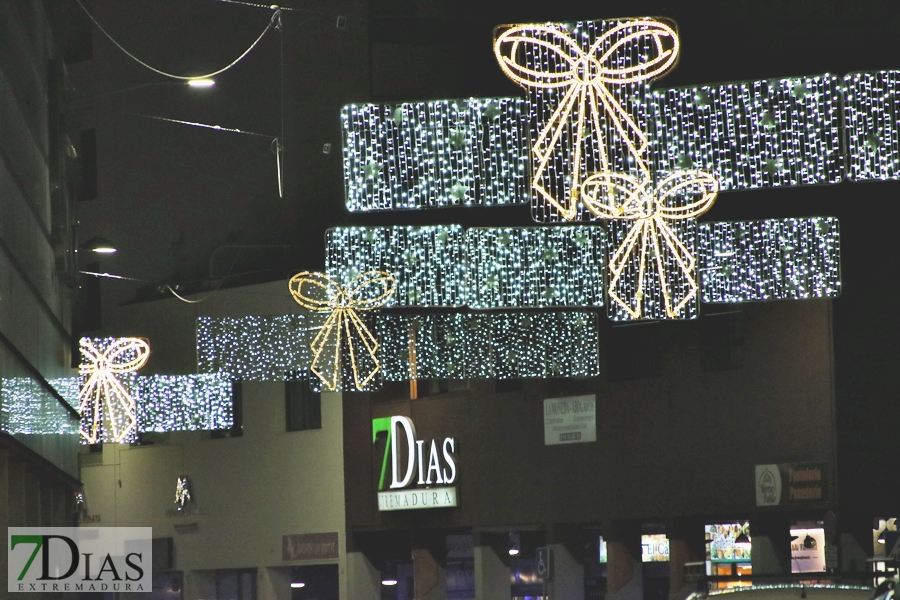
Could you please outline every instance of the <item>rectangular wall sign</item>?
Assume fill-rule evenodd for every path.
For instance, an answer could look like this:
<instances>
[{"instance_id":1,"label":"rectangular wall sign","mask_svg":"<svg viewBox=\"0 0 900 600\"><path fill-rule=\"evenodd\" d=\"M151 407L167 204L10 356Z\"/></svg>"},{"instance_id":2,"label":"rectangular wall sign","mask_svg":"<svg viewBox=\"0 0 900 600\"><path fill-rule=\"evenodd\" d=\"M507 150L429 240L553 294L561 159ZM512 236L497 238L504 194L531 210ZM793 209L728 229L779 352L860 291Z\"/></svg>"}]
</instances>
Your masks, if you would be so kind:
<instances>
[{"instance_id":1,"label":"rectangular wall sign","mask_svg":"<svg viewBox=\"0 0 900 600\"><path fill-rule=\"evenodd\" d=\"M596 395L544 399L544 419L545 445L554 445L596 441Z\"/></svg>"},{"instance_id":2,"label":"rectangular wall sign","mask_svg":"<svg viewBox=\"0 0 900 600\"><path fill-rule=\"evenodd\" d=\"M445 507L457 507L456 487L443 487L427 489L404 489L393 491L378 492L379 511L383 511L440 508Z\"/></svg>"},{"instance_id":3,"label":"rectangular wall sign","mask_svg":"<svg viewBox=\"0 0 900 600\"><path fill-rule=\"evenodd\" d=\"M783 504L814 503L828 501L828 462L816 462L755 465L756 506L774 506Z\"/></svg>"},{"instance_id":4,"label":"rectangular wall sign","mask_svg":"<svg viewBox=\"0 0 900 600\"><path fill-rule=\"evenodd\" d=\"M339 538L337 532L303 534L283 535L282 548L282 561L338 559L339 555Z\"/></svg>"}]
</instances>

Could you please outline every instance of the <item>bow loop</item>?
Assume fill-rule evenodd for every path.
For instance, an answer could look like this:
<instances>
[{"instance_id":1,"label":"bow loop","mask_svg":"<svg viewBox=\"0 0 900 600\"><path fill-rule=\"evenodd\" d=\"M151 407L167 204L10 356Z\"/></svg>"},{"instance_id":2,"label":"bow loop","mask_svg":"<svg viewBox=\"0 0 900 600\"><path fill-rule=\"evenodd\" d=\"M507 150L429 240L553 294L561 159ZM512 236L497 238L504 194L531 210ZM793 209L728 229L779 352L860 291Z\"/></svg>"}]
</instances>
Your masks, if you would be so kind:
<instances>
[{"instance_id":1,"label":"bow loop","mask_svg":"<svg viewBox=\"0 0 900 600\"><path fill-rule=\"evenodd\" d=\"M339 284L329 277L321 273L304 271L293 276L289 282L289 289L295 301L303 307L315 311L320 312L333 310L337 306L343 306L345 303L343 290Z\"/></svg>"},{"instance_id":2,"label":"bow loop","mask_svg":"<svg viewBox=\"0 0 900 600\"><path fill-rule=\"evenodd\" d=\"M697 217L709 210L716 199L718 191L718 182L711 174L694 169L693 171L680 171L666 177L656 186L657 209L661 217L672 220L680 220ZM692 197L688 202L683 201L686 196Z\"/></svg>"}]
</instances>

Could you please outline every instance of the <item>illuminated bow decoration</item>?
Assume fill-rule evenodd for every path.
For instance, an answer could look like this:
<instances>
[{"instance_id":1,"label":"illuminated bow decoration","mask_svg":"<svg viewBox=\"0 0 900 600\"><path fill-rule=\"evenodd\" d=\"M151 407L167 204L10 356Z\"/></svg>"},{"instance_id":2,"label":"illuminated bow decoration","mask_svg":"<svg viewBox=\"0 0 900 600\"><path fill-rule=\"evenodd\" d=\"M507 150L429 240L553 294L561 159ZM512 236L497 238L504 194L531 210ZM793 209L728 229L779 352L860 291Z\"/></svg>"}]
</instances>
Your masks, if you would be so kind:
<instances>
[{"instance_id":1,"label":"illuminated bow decoration","mask_svg":"<svg viewBox=\"0 0 900 600\"><path fill-rule=\"evenodd\" d=\"M135 400L119 380L118 376L136 371L147 362L149 355L149 344L140 338L120 338L113 341L105 350L101 350L88 338L81 338L80 345L82 360L79 371L85 378L79 393L80 411L83 419L87 417L88 425L83 424L81 434L87 444L93 444L103 441L101 433L104 411L109 422L113 442L124 443L137 427Z\"/></svg>"},{"instance_id":2,"label":"illuminated bow decoration","mask_svg":"<svg viewBox=\"0 0 900 600\"><path fill-rule=\"evenodd\" d=\"M586 52L561 26L535 24L510 26L496 35L494 51L501 68L508 77L526 89L548 90L553 89L565 90L561 100L534 140L532 148L534 163L532 187L567 220L575 220L582 181L591 171L610 172L603 123L611 124L628 148L638 170L649 178L649 169L643 157L649 143L647 137L609 88L659 78L676 63L679 51L679 41L674 28L660 21L648 19L638 19L621 23L598 37ZM571 139L572 155L571 191L567 199L557 199L545 186L544 177L554 171L550 161L557 147ZM617 67L616 62L631 55L640 43L648 39L653 54L631 66ZM545 70L518 62L524 50L527 64L529 54L539 54L547 58ZM586 143L593 137L600 165L587 165Z\"/></svg>"},{"instance_id":3,"label":"illuminated bow decoration","mask_svg":"<svg viewBox=\"0 0 900 600\"><path fill-rule=\"evenodd\" d=\"M703 171L685 171L672 174L652 188L649 179L640 180L627 174L603 173L593 175L585 180L583 202L594 215L601 218L634 221L632 226L610 260L609 296L635 319L641 318L646 273L648 262L654 262L664 300L666 313L670 318L676 317L698 292L698 286L694 276L696 261L694 257L673 231L668 223L695 218L710 209L718 194L718 184L715 178ZM637 264L637 280L632 303L625 301L617 288L628 264ZM687 291L680 299L671 293L666 271L666 254L677 264L678 274L687 285ZM683 201L689 195L691 200Z\"/></svg>"},{"instance_id":4,"label":"illuminated bow decoration","mask_svg":"<svg viewBox=\"0 0 900 600\"><path fill-rule=\"evenodd\" d=\"M310 345L314 356L311 369L330 390L337 390L340 381L341 371L340 357L342 337L346 337L356 389L361 391L381 368L376 353L379 344L356 311L375 310L386 305L395 291L396 281L392 274L380 271L368 271L360 274L345 288L323 273L301 272L290 279L289 288L295 301L303 307L314 311L331 313ZM326 362L322 359L327 349L334 347L331 359ZM354 340L362 343L365 353L360 352ZM330 369L330 373L324 373L322 369ZM364 372L364 377L360 378L360 371ZM364 360L369 366L362 366Z\"/></svg>"}]
</instances>

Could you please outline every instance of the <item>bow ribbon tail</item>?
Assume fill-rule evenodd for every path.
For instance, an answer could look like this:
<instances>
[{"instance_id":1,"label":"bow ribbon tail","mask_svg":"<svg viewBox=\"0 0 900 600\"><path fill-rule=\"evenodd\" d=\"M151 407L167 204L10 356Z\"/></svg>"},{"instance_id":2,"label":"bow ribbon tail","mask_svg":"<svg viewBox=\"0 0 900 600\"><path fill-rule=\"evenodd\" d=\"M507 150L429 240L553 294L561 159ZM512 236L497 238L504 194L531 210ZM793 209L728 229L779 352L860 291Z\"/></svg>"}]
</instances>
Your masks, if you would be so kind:
<instances>
[{"instance_id":1,"label":"bow ribbon tail","mask_svg":"<svg viewBox=\"0 0 900 600\"><path fill-rule=\"evenodd\" d=\"M126 439L132 429L136 428L136 414L133 400L129 401L130 396L116 376L111 372L107 372L102 375L101 384L104 394L108 417L113 436L113 441L120 443ZM125 421L125 428L120 433L117 419L120 415L124 415Z\"/></svg>"},{"instance_id":2,"label":"bow ribbon tail","mask_svg":"<svg viewBox=\"0 0 900 600\"><path fill-rule=\"evenodd\" d=\"M661 217L656 216L654 220L654 229L659 231L659 236L654 237L654 242L657 247L657 264L662 292L664 296L667 315L672 318L676 318L683 310L686 305L695 297L699 290L694 274L696 260L689 250ZM663 239L666 247L678 266L679 274L687 285L688 290L683 295L673 306L673 295L670 291L666 280L665 267L662 254L659 247L658 237Z\"/></svg>"},{"instance_id":3,"label":"bow ribbon tail","mask_svg":"<svg viewBox=\"0 0 900 600\"><path fill-rule=\"evenodd\" d=\"M573 105L581 98L580 91L580 86L570 86L565 95L543 127L532 147L532 151L536 160L536 165L532 180L534 189L538 191L545 200L557 209L566 220L572 220L575 215L575 203L570 201L568 207L564 206L552 194L547 191L541 183L545 171L550 166L548 162L568 125ZM572 173L573 181L576 181L577 173ZM578 169L577 160L574 168Z\"/></svg>"},{"instance_id":4,"label":"bow ribbon tail","mask_svg":"<svg viewBox=\"0 0 900 600\"><path fill-rule=\"evenodd\" d=\"M341 329L344 316L344 309L336 308L328 317L315 337L311 345L311 349L314 355L314 359L311 365L311 370L326 386L330 391L335 391L338 387L340 372ZM320 363L323 353L330 344L334 344L332 371L330 380L320 369ZM336 336L336 340L330 341L333 332Z\"/></svg>"},{"instance_id":5,"label":"bow ribbon tail","mask_svg":"<svg viewBox=\"0 0 900 600\"><path fill-rule=\"evenodd\" d=\"M345 322L345 326L347 333L348 344L354 367L354 380L357 390L362 390L377 373L380 368L376 353L378 346L377 340L365 324L362 319L356 311L352 309L348 311L348 318ZM361 340L373 364L369 369L368 374L360 381L353 340L350 330L350 323L352 322L359 340Z\"/></svg>"},{"instance_id":6,"label":"bow ribbon tail","mask_svg":"<svg viewBox=\"0 0 900 600\"><path fill-rule=\"evenodd\" d=\"M609 267L612 277L610 278L608 292L610 297L618 304L634 319L640 319L642 310L642 300L644 292L644 280L648 239L648 219L640 219L634 223L610 260ZM634 307L620 296L616 289L626 268L631 262L632 255L637 251L640 242L640 249L638 279L634 296Z\"/></svg>"},{"instance_id":7,"label":"bow ribbon tail","mask_svg":"<svg viewBox=\"0 0 900 600\"><path fill-rule=\"evenodd\" d=\"M605 108L605 112L609 117L621 137L628 145L637 166L643 173L649 175L649 168L643 158L643 154L649 144L648 138L635 122L633 118L613 95L606 86L599 82L593 85L597 95Z\"/></svg>"},{"instance_id":8,"label":"bow ribbon tail","mask_svg":"<svg viewBox=\"0 0 900 600\"><path fill-rule=\"evenodd\" d=\"M86 431L84 425L81 430L81 435L88 444L95 444L99 442L98 431L100 424L100 389L96 372L90 374L83 385L79 395L80 401L79 411L83 418L87 415L89 410L94 414L90 414L90 424Z\"/></svg>"}]
</instances>

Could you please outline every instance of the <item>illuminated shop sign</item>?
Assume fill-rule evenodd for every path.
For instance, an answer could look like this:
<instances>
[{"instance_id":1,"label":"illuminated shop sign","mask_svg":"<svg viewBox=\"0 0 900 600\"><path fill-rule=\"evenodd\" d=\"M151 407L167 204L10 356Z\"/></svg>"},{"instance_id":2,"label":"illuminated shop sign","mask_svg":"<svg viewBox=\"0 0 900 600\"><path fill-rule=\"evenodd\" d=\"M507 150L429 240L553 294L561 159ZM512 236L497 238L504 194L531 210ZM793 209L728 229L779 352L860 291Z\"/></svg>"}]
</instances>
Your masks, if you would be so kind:
<instances>
[{"instance_id":1,"label":"illuminated shop sign","mask_svg":"<svg viewBox=\"0 0 900 600\"><path fill-rule=\"evenodd\" d=\"M373 419L373 444L381 432L387 434L379 484L378 501L380 511L457 507L456 487L448 485L455 482L457 474L455 458L455 438L447 437L440 443L436 440L422 440L417 438L414 422L404 415ZM386 480L390 469L390 483Z\"/></svg>"},{"instance_id":2,"label":"illuminated shop sign","mask_svg":"<svg viewBox=\"0 0 900 600\"><path fill-rule=\"evenodd\" d=\"M756 465L755 481L756 485L756 506L774 506L782 504L791 504L814 503L828 500L828 487L827 470L828 466L826 462L808 462L780 464Z\"/></svg>"},{"instance_id":3,"label":"illuminated shop sign","mask_svg":"<svg viewBox=\"0 0 900 600\"><path fill-rule=\"evenodd\" d=\"M665 534L645 534L641 536L642 554L642 562L663 562L669 560L669 542Z\"/></svg>"}]
</instances>

